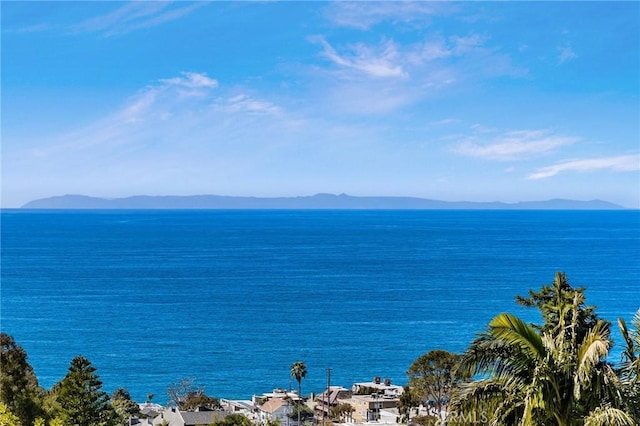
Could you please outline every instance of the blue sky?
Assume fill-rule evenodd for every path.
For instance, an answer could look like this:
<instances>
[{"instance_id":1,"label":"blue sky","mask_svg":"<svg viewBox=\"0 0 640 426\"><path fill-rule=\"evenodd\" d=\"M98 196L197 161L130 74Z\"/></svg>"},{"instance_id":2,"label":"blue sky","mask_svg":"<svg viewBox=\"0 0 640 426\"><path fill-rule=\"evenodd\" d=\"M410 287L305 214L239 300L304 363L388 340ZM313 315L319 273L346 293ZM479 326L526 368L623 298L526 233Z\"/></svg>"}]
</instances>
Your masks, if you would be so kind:
<instances>
[{"instance_id":1,"label":"blue sky","mask_svg":"<svg viewBox=\"0 0 640 426\"><path fill-rule=\"evenodd\" d=\"M33 199L72 193L104 197L206 194L268 196L310 195L321 192L357 195L393 195L454 200L515 202L556 198L601 199L640 209L640 3L634 2L117 2L2 2L2 207L17 207Z\"/></svg>"}]
</instances>

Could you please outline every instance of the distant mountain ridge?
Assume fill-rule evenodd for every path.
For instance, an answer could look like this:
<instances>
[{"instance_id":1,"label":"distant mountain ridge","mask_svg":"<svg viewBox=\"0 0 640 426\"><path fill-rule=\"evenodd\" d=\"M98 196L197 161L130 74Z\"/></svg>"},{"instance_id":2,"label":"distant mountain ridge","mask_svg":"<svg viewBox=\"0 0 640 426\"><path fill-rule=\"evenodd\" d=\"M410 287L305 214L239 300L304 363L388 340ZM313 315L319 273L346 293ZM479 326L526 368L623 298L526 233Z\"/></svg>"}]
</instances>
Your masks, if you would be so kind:
<instances>
[{"instance_id":1,"label":"distant mountain ridge","mask_svg":"<svg viewBox=\"0 0 640 426\"><path fill-rule=\"evenodd\" d=\"M310 196L284 197L254 197L207 195L179 196L151 196L141 195L122 198L107 199L82 195L67 195L50 197L31 201L20 208L25 209L194 209L359 209L363 210L400 209L413 210L430 209L544 210L608 210L623 209L622 206L600 200L583 201L562 199L511 203L497 202L474 202L464 201L454 202L413 197L369 196L362 197L343 194L338 195L322 193Z\"/></svg>"}]
</instances>

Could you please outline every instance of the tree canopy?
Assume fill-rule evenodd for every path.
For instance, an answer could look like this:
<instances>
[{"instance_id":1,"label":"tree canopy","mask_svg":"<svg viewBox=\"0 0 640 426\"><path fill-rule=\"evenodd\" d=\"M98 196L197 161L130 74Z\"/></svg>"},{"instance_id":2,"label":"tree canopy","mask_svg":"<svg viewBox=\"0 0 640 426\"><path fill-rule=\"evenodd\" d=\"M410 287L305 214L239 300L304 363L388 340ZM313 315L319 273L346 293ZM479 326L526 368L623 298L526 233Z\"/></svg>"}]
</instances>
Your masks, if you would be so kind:
<instances>
[{"instance_id":1,"label":"tree canopy","mask_svg":"<svg viewBox=\"0 0 640 426\"><path fill-rule=\"evenodd\" d=\"M123 388L118 388L111 394L111 405L116 413L118 424L129 425L128 419L132 416L140 415L140 408L138 404L132 400L128 391Z\"/></svg>"},{"instance_id":2,"label":"tree canopy","mask_svg":"<svg viewBox=\"0 0 640 426\"><path fill-rule=\"evenodd\" d=\"M628 402L624 397L624 385L606 360L611 344L609 323L598 318L593 307L586 306L583 288L573 289L564 275L559 272L551 286L544 286L540 292L530 292L530 298L518 298L518 301L537 308L541 311L544 323L536 326L526 323L516 316L506 313L499 314L490 322L487 331L475 340L462 357L461 368L464 373L480 378L472 382L461 384L452 401L452 417L459 416L467 420L485 417L491 424L506 425L537 425L554 424L562 426L579 425L634 425L638 421L628 409Z\"/></svg>"},{"instance_id":3,"label":"tree canopy","mask_svg":"<svg viewBox=\"0 0 640 426\"><path fill-rule=\"evenodd\" d=\"M433 405L437 413L441 413L449 401L452 389L462 380L456 368L461 357L457 354L442 350L433 350L420 356L412 363L407 372L410 386L418 395L421 400L425 402Z\"/></svg>"},{"instance_id":4,"label":"tree canopy","mask_svg":"<svg viewBox=\"0 0 640 426\"><path fill-rule=\"evenodd\" d=\"M80 355L72 360L67 374L60 383L57 392L57 400L68 423L80 426L110 426L116 424L116 418L115 413L110 404L110 399L107 393L102 390L102 383L96 373L96 369L89 360Z\"/></svg>"},{"instance_id":5,"label":"tree canopy","mask_svg":"<svg viewBox=\"0 0 640 426\"><path fill-rule=\"evenodd\" d=\"M6 410L16 416L22 424L31 425L36 418L42 414L41 404L39 400L42 393L33 369L27 359L27 353L21 346L17 344L12 336L2 332L0 336L1 351L0 356L0 403L5 404Z\"/></svg>"}]
</instances>

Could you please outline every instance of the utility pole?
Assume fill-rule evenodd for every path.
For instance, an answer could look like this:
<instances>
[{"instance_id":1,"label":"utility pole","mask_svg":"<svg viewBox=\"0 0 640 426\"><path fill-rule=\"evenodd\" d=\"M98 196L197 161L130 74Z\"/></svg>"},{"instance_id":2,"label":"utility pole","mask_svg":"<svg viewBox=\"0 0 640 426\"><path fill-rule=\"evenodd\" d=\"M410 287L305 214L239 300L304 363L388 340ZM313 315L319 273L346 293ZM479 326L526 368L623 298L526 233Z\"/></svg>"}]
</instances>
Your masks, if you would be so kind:
<instances>
[{"instance_id":1,"label":"utility pole","mask_svg":"<svg viewBox=\"0 0 640 426\"><path fill-rule=\"evenodd\" d=\"M325 418L329 416L330 406L330 378L332 369L330 368L326 368L327 374L327 381L326 402L326 414L324 410L323 411L323 426L325 426L326 422L325 423Z\"/></svg>"}]
</instances>

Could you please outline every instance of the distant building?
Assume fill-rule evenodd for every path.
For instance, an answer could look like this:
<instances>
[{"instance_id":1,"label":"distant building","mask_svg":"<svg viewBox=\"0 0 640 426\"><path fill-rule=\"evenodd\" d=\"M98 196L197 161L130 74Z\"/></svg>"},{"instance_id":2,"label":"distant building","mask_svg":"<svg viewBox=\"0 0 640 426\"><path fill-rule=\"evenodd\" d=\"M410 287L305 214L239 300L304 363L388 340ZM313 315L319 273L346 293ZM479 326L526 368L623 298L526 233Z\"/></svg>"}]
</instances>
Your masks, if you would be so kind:
<instances>
[{"instance_id":1,"label":"distant building","mask_svg":"<svg viewBox=\"0 0 640 426\"><path fill-rule=\"evenodd\" d=\"M349 416L348 421L353 423L378 422L388 422L391 417L395 421L397 416L393 415L393 410L397 408L400 396L403 392L403 387L398 385L391 384L391 380L387 378L374 377L371 382L365 382L355 383L352 385L350 395L339 399L338 403L346 403L352 406L354 410Z\"/></svg>"},{"instance_id":2,"label":"distant building","mask_svg":"<svg viewBox=\"0 0 640 426\"><path fill-rule=\"evenodd\" d=\"M276 389L270 393L266 393L261 396L254 396L252 400L257 408L257 415L255 420L260 423L265 423L270 420L273 421L279 421L282 426L297 426L297 418L291 418L290 415L293 411L295 405L304 403L303 399L295 392L290 392L280 389Z\"/></svg>"},{"instance_id":3,"label":"distant building","mask_svg":"<svg viewBox=\"0 0 640 426\"><path fill-rule=\"evenodd\" d=\"M168 422L170 426L208 426L216 422L224 419L230 412L219 410L214 410L210 411L206 410L200 411L183 411L176 408L166 408L161 414L155 417L152 424L155 425L160 425L164 422Z\"/></svg>"},{"instance_id":4,"label":"distant building","mask_svg":"<svg viewBox=\"0 0 640 426\"><path fill-rule=\"evenodd\" d=\"M354 395L348 400L343 401L353 406L355 410L352 414L351 417L355 423L361 423L381 420L381 411L387 409L392 409L397 407L399 399L397 396L374 394L372 395Z\"/></svg>"},{"instance_id":5,"label":"distant building","mask_svg":"<svg viewBox=\"0 0 640 426\"><path fill-rule=\"evenodd\" d=\"M252 400L237 400L221 399L220 403L224 410L231 412L231 413L242 414L250 418L252 414L256 411L256 406Z\"/></svg>"},{"instance_id":6,"label":"distant building","mask_svg":"<svg viewBox=\"0 0 640 426\"><path fill-rule=\"evenodd\" d=\"M362 394L364 390L368 391L364 393L370 394L375 392L384 395L398 396L402 394L403 390L403 386L395 385L391 384L391 380L388 378L381 379L379 376L375 376L371 382L367 382L355 383L352 386L352 390L354 394Z\"/></svg>"},{"instance_id":7,"label":"distant building","mask_svg":"<svg viewBox=\"0 0 640 426\"><path fill-rule=\"evenodd\" d=\"M326 389L321 394L317 395L315 408L316 418L320 420L329 417L331 408L335 407L340 403L348 399L352 396L352 391L340 386L331 386L328 393Z\"/></svg>"}]
</instances>

